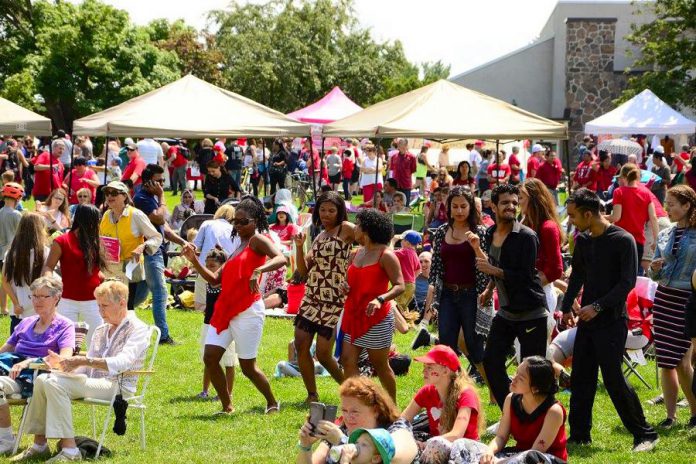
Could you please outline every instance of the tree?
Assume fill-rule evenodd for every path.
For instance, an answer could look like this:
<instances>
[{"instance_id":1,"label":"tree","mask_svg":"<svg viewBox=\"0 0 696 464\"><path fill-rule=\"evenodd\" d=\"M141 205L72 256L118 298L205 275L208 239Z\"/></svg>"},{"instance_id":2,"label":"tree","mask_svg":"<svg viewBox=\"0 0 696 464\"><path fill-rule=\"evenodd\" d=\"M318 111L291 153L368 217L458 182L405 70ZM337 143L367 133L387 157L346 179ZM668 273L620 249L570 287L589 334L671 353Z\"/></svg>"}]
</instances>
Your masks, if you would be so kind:
<instances>
[{"instance_id":1,"label":"tree","mask_svg":"<svg viewBox=\"0 0 696 464\"><path fill-rule=\"evenodd\" d=\"M114 105L179 78L178 59L176 53L160 49L151 43L146 28L133 26L127 13L95 0L87 0L77 5L67 2L51 3L45 0L31 1L5 1L7 9L0 16L0 37L5 39L0 47L0 92L21 104L44 112L52 119L54 127L71 130L73 120Z\"/></svg>"},{"instance_id":2,"label":"tree","mask_svg":"<svg viewBox=\"0 0 696 464\"><path fill-rule=\"evenodd\" d=\"M241 4L234 2L225 10L217 10L210 13L211 24L216 30L216 44L223 56L223 71L231 89L256 101L284 112L298 109L320 98L335 85L340 85L347 95L363 106L411 90L427 83L427 79L447 77L450 68L439 64L418 66L408 62L400 42L377 43L368 31L359 27L351 0L272 0L264 4ZM426 80L420 77L422 70Z\"/></svg>"},{"instance_id":3,"label":"tree","mask_svg":"<svg viewBox=\"0 0 696 464\"><path fill-rule=\"evenodd\" d=\"M622 94L619 101L626 101L646 88L650 89L668 104L678 107L689 107L696 110L696 83L694 73L696 69L696 2L680 0L657 0L641 4L640 14L654 14L655 19L644 24L631 26L632 32L626 37L641 53L634 64L634 69L646 71L630 76L628 82L628 87Z\"/></svg>"}]
</instances>

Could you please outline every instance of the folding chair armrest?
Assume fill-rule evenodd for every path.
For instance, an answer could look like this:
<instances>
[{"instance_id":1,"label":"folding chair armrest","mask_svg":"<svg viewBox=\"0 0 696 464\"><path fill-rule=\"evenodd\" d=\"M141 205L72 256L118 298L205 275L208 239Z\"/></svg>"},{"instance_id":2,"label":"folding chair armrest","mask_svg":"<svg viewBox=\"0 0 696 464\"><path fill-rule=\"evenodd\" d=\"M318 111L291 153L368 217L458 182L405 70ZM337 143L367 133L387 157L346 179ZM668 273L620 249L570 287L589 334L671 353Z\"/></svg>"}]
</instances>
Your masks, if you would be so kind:
<instances>
[{"instance_id":1,"label":"folding chair armrest","mask_svg":"<svg viewBox=\"0 0 696 464\"><path fill-rule=\"evenodd\" d=\"M29 369L36 370L49 370L51 369L49 365L45 363L41 362L42 363L30 363L28 367Z\"/></svg>"}]
</instances>

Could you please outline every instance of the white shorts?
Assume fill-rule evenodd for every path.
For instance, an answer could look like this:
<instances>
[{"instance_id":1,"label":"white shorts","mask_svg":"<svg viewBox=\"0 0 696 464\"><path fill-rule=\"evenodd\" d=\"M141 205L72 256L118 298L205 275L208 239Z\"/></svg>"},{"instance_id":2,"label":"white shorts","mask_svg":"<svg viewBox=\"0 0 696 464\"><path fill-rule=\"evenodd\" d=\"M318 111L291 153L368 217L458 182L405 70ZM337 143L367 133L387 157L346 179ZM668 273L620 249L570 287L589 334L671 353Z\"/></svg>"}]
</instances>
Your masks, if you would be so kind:
<instances>
[{"instance_id":1,"label":"white shorts","mask_svg":"<svg viewBox=\"0 0 696 464\"><path fill-rule=\"evenodd\" d=\"M218 346L227 349L232 342L236 342L237 356L241 359L256 359L262 336L265 316L264 311L264 304L262 298L254 303L247 309L230 321L229 327L218 334L217 329L212 326L209 327L205 340L205 344Z\"/></svg>"},{"instance_id":2,"label":"white shorts","mask_svg":"<svg viewBox=\"0 0 696 464\"><path fill-rule=\"evenodd\" d=\"M551 345L555 345L564 355L566 359L568 359L573 356L573 353L575 338L577 332L577 328L571 328L561 332L555 337L551 343Z\"/></svg>"},{"instance_id":3,"label":"white shorts","mask_svg":"<svg viewBox=\"0 0 696 464\"><path fill-rule=\"evenodd\" d=\"M239 365L236 350L235 342L233 340L228 346L222 358L220 363L222 367L235 367ZM201 333L200 342L201 343L200 356L201 361L203 361L204 352L205 350L206 340L210 325L208 324L203 324L201 329Z\"/></svg>"}]
</instances>

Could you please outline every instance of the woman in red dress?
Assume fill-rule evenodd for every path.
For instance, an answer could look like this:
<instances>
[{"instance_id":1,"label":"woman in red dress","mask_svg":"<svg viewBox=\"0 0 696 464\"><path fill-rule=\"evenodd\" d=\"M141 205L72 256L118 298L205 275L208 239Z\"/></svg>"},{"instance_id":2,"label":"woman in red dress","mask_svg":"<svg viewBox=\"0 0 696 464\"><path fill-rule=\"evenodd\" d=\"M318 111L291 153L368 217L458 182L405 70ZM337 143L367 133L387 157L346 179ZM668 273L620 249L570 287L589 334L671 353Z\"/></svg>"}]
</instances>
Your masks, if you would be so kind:
<instances>
[{"instance_id":1,"label":"woman in red dress","mask_svg":"<svg viewBox=\"0 0 696 464\"><path fill-rule=\"evenodd\" d=\"M248 377L267 401L266 413L278 412L280 407L273 394L266 376L255 364L263 330L264 318L264 307L260 292L259 281L262 274L280 268L286 264L285 258L265 234L269 229L262 203L256 197L246 196L239 203L235 212L233 235L238 235L240 239L239 247L232 252L227 262L214 274L201 265L192 247L185 248L183 254L210 285L221 285L221 291L215 306L205 344L204 362L222 405L222 410L219 414L231 414L233 410L224 373L220 361L231 341L235 341L241 368L244 375Z\"/></svg>"},{"instance_id":2,"label":"woman in red dress","mask_svg":"<svg viewBox=\"0 0 696 464\"><path fill-rule=\"evenodd\" d=\"M359 376L358 361L360 353L365 349L383 387L394 400L396 396L396 381L388 360L395 324L390 302L404 292L405 286L398 259L389 246L393 233L393 226L390 218L374 209L364 209L357 214L356 221L355 238L361 246L356 252L348 269L346 282L342 286L347 295L341 328L344 333L341 357L341 363L346 377Z\"/></svg>"}]
</instances>

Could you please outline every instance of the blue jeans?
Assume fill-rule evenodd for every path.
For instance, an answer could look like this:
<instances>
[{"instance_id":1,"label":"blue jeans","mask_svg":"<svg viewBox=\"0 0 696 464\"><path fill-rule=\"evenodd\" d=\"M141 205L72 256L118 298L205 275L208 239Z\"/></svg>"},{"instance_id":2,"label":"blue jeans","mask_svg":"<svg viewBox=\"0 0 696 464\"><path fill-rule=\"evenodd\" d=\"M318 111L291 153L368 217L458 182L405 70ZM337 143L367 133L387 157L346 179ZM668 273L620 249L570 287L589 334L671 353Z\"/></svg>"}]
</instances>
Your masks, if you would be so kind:
<instances>
[{"instance_id":1,"label":"blue jeans","mask_svg":"<svg viewBox=\"0 0 696 464\"><path fill-rule=\"evenodd\" d=\"M438 325L440 343L448 346L458 353L458 340L460 329L462 330L468 353L468 359L475 364L483 362L484 348L484 337L476 333L477 294L474 288L455 291L446 288L442 288L438 313L439 320Z\"/></svg>"},{"instance_id":2,"label":"blue jeans","mask_svg":"<svg viewBox=\"0 0 696 464\"><path fill-rule=\"evenodd\" d=\"M344 196L345 200L351 200L350 187L350 179L344 178L342 181Z\"/></svg>"},{"instance_id":3,"label":"blue jeans","mask_svg":"<svg viewBox=\"0 0 696 464\"><path fill-rule=\"evenodd\" d=\"M166 309L168 293L164 276L164 262L162 249L160 247L155 254L151 255L145 254L144 261L146 284L152 295L152 308L155 325L161 330L161 340L165 340L169 338L169 332L166 320Z\"/></svg>"}]
</instances>

